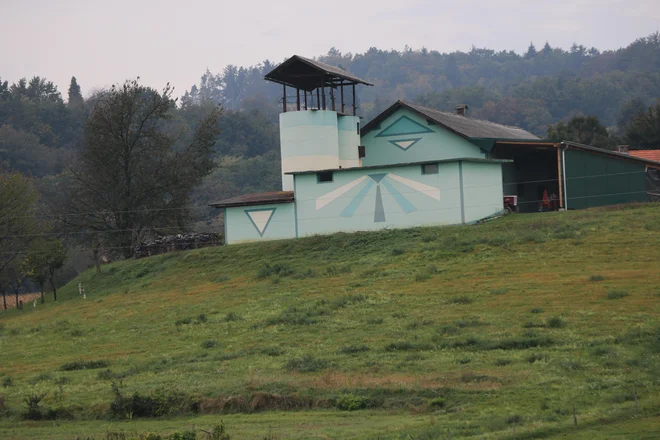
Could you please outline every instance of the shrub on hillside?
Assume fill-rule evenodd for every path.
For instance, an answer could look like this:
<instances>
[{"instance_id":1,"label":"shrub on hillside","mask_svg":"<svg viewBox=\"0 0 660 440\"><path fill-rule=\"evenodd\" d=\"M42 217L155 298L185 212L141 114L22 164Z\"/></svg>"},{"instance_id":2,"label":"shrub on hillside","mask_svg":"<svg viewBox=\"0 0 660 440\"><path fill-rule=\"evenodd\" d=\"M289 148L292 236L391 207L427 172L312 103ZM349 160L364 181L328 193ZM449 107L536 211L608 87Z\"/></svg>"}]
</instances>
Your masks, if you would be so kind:
<instances>
[{"instance_id":1,"label":"shrub on hillside","mask_svg":"<svg viewBox=\"0 0 660 440\"><path fill-rule=\"evenodd\" d=\"M560 317L553 317L547 320L547 326L550 328L563 328L566 324L564 320Z\"/></svg>"},{"instance_id":2,"label":"shrub on hillside","mask_svg":"<svg viewBox=\"0 0 660 440\"><path fill-rule=\"evenodd\" d=\"M339 351L340 354L356 354L368 351L369 347L365 345L349 345L351 346L346 346L342 347Z\"/></svg>"},{"instance_id":3,"label":"shrub on hillside","mask_svg":"<svg viewBox=\"0 0 660 440\"><path fill-rule=\"evenodd\" d=\"M294 274L294 270L286 265L279 263L274 263L273 265L266 263L257 271L257 278L262 279L274 276L284 277L289 276Z\"/></svg>"},{"instance_id":4,"label":"shrub on hillside","mask_svg":"<svg viewBox=\"0 0 660 440\"><path fill-rule=\"evenodd\" d=\"M604 281L605 279L605 277L601 275L592 275L589 277L589 281L595 282Z\"/></svg>"},{"instance_id":5,"label":"shrub on hillside","mask_svg":"<svg viewBox=\"0 0 660 440\"><path fill-rule=\"evenodd\" d=\"M623 298L629 295L627 292L623 291L610 291L607 295L607 299L609 299L611 300Z\"/></svg>"},{"instance_id":6,"label":"shrub on hillside","mask_svg":"<svg viewBox=\"0 0 660 440\"><path fill-rule=\"evenodd\" d=\"M304 355L303 357L290 359L284 366L285 369L289 371L295 371L304 373L309 372L314 372L322 370L328 367L329 365L328 361L323 359L316 358L310 355Z\"/></svg>"},{"instance_id":7,"label":"shrub on hillside","mask_svg":"<svg viewBox=\"0 0 660 440\"><path fill-rule=\"evenodd\" d=\"M343 394L337 399L336 403L336 407L341 410L352 411L366 408L368 403L368 399L352 394Z\"/></svg>"},{"instance_id":8,"label":"shrub on hillside","mask_svg":"<svg viewBox=\"0 0 660 440\"><path fill-rule=\"evenodd\" d=\"M218 346L218 342L215 340L206 340L202 342L201 347L204 349L209 349L214 348Z\"/></svg>"},{"instance_id":9,"label":"shrub on hillside","mask_svg":"<svg viewBox=\"0 0 660 440\"><path fill-rule=\"evenodd\" d=\"M59 368L63 371L72 371L79 370L94 369L105 368L109 366L109 362L105 360L92 360L88 361L83 360L79 361L76 361L64 364Z\"/></svg>"},{"instance_id":10,"label":"shrub on hillside","mask_svg":"<svg viewBox=\"0 0 660 440\"><path fill-rule=\"evenodd\" d=\"M466 296L459 296L457 297L453 297L449 299L449 303L454 304L459 304L464 305L471 304L473 301L470 297Z\"/></svg>"}]
</instances>

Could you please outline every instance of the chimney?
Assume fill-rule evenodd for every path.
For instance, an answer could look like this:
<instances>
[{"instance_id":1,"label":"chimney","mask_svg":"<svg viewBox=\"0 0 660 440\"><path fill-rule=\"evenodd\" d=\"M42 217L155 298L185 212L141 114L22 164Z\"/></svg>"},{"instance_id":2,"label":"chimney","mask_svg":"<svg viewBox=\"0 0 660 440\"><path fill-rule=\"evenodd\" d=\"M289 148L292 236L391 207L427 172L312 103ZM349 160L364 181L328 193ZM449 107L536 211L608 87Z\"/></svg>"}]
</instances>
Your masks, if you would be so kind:
<instances>
[{"instance_id":1,"label":"chimney","mask_svg":"<svg viewBox=\"0 0 660 440\"><path fill-rule=\"evenodd\" d=\"M468 110L468 105L464 104L461 104L456 107L456 114L462 116L467 116Z\"/></svg>"},{"instance_id":2,"label":"chimney","mask_svg":"<svg viewBox=\"0 0 660 440\"><path fill-rule=\"evenodd\" d=\"M620 145L618 146L617 147L617 152L625 154L629 154L629 146L627 145Z\"/></svg>"}]
</instances>

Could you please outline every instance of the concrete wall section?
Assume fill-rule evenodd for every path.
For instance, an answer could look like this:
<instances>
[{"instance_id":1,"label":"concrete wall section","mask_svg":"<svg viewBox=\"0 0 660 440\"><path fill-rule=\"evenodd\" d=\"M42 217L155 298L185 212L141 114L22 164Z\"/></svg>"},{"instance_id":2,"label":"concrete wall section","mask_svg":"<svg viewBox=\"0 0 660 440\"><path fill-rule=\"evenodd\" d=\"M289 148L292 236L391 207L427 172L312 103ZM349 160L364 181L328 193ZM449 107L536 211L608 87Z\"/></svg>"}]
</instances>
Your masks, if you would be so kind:
<instances>
[{"instance_id":1,"label":"concrete wall section","mask_svg":"<svg viewBox=\"0 0 660 440\"><path fill-rule=\"evenodd\" d=\"M287 172L339 168L339 149L337 112L321 110L319 111L302 111L288 112L280 114L280 137L283 180L283 190L292 190L292 180L283 175Z\"/></svg>"},{"instance_id":2,"label":"concrete wall section","mask_svg":"<svg viewBox=\"0 0 660 440\"><path fill-rule=\"evenodd\" d=\"M339 156L339 165L343 168L357 167L360 166L358 147L360 145L359 124L359 117L355 116L338 116L338 126Z\"/></svg>"},{"instance_id":3,"label":"concrete wall section","mask_svg":"<svg viewBox=\"0 0 660 440\"><path fill-rule=\"evenodd\" d=\"M474 158L483 158L487 157L479 148L465 139L437 125L430 124L423 118L408 109L400 109L381 123L379 128L371 131L361 138L361 144L365 146L366 156L362 161L363 166L385 165L469 157Z\"/></svg>"},{"instance_id":4,"label":"concrete wall section","mask_svg":"<svg viewBox=\"0 0 660 440\"><path fill-rule=\"evenodd\" d=\"M225 225L226 243L231 244L243 242L292 238L296 238L295 217L295 203L285 203L283 204L270 204L242 207L231 207L225 209Z\"/></svg>"},{"instance_id":5,"label":"concrete wall section","mask_svg":"<svg viewBox=\"0 0 660 440\"><path fill-rule=\"evenodd\" d=\"M463 185L463 214L465 223L471 223L490 216L503 213L503 199L502 168L500 163L478 163L462 161L460 165Z\"/></svg>"},{"instance_id":6,"label":"concrete wall section","mask_svg":"<svg viewBox=\"0 0 660 440\"><path fill-rule=\"evenodd\" d=\"M317 183L316 174L299 174L295 176L296 198L298 221L298 236L304 236L344 231L346 232L390 228L402 228L426 225L444 225L461 223L461 204L458 167L458 162L438 164L438 172L434 174L422 174L422 168L419 164L398 167L376 168L365 170L349 170L334 172L332 182Z\"/></svg>"}]
</instances>

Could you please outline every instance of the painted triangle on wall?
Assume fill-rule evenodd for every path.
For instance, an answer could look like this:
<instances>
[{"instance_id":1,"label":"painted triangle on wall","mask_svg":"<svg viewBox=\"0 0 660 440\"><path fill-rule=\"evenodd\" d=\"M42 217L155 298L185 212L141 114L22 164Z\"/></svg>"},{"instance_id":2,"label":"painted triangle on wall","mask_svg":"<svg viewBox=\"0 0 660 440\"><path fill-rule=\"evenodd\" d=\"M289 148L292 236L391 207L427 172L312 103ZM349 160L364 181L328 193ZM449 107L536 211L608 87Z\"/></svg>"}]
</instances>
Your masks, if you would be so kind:
<instances>
[{"instance_id":1,"label":"painted triangle on wall","mask_svg":"<svg viewBox=\"0 0 660 440\"><path fill-rule=\"evenodd\" d=\"M248 217L259 234L263 236L272 218L276 208L268 208L266 209L259 209L245 210L245 212Z\"/></svg>"},{"instance_id":2,"label":"painted triangle on wall","mask_svg":"<svg viewBox=\"0 0 660 440\"><path fill-rule=\"evenodd\" d=\"M387 141L390 143L403 150L407 150L421 140L421 138L417 138L413 139L393 140Z\"/></svg>"},{"instance_id":3,"label":"painted triangle on wall","mask_svg":"<svg viewBox=\"0 0 660 440\"><path fill-rule=\"evenodd\" d=\"M374 137L381 137L398 136L416 134L430 133L434 132L430 128L423 125L404 115L399 118Z\"/></svg>"}]
</instances>

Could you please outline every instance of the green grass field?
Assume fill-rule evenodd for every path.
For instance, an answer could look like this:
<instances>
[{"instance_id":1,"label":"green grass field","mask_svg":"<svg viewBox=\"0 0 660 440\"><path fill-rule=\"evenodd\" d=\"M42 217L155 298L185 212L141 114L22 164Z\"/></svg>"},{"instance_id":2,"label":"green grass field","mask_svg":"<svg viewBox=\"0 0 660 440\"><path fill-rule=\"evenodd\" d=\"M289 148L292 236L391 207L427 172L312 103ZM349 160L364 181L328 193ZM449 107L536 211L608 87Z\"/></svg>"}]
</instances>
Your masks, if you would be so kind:
<instances>
[{"instance_id":1,"label":"green grass field","mask_svg":"<svg viewBox=\"0 0 660 440\"><path fill-rule=\"evenodd\" d=\"M163 433L209 427L223 420L233 439L363 438L368 439L505 438L656 439L660 434L660 204L562 213L512 215L481 225L358 233L198 250L106 265L102 275L89 271L60 290L60 301L0 313L0 439L42 439L107 438L110 431L130 436L149 431ZM26 397L44 394L36 413L49 420L26 420ZM77 282L83 282L88 299L78 296Z\"/></svg>"}]
</instances>

